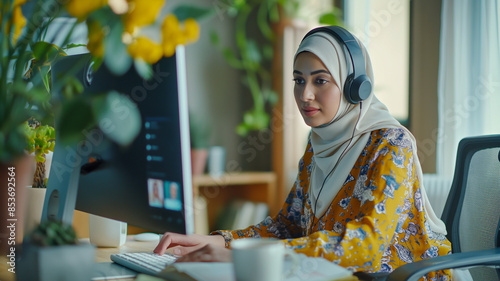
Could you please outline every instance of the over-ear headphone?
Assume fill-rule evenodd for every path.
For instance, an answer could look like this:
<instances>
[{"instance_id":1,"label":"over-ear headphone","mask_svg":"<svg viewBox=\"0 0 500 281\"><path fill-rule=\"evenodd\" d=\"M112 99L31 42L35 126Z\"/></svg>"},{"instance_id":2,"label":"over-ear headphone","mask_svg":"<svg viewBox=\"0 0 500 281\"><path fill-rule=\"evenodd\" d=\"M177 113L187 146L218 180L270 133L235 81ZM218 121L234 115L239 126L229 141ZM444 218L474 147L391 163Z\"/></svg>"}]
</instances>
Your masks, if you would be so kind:
<instances>
[{"instance_id":1,"label":"over-ear headphone","mask_svg":"<svg viewBox=\"0 0 500 281\"><path fill-rule=\"evenodd\" d=\"M303 40L314 33L320 32L324 32L329 34L336 38L338 42L344 45L347 49L346 60L352 62L352 73L348 74L347 78L344 84L344 95L347 101L353 104L356 104L369 97L372 89L372 84L370 78L366 75L365 62L361 48L353 35L343 28L338 26L325 26L316 28L310 31L305 35Z\"/></svg>"}]
</instances>

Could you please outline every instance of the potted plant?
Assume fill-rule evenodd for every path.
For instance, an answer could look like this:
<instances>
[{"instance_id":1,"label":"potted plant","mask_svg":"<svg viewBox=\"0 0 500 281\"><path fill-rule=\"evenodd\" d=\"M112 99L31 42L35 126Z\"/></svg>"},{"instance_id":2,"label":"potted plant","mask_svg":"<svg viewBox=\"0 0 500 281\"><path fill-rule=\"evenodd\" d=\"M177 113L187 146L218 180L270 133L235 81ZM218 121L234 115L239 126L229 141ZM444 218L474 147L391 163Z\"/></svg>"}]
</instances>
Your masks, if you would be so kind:
<instances>
[{"instance_id":1,"label":"potted plant","mask_svg":"<svg viewBox=\"0 0 500 281\"><path fill-rule=\"evenodd\" d=\"M42 223L28 236L23 246L22 255L16 271L18 281L41 281L64 280L79 280L86 281L91 279L93 270L95 255L95 247L89 244L79 243L74 230L71 225L65 225L58 221L49 220Z\"/></svg>"},{"instance_id":2,"label":"potted plant","mask_svg":"<svg viewBox=\"0 0 500 281\"><path fill-rule=\"evenodd\" d=\"M55 129L51 126L42 124L33 118L24 123L27 137L27 143L25 150L28 154L33 155L35 160L35 172L33 177L31 186L29 186L27 198L28 202L25 217L24 232L28 233L40 222L46 190L51 159L47 159L47 156L51 157L51 152L53 152L55 143Z\"/></svg>"},{"instance_id":3,"label":"potted plant","mask_svg":"<svg viewBox=\"0 0 500 281\"><path fill-rule=\"evenodd\" d=\"M207 121L207 119L202 116L190 112L190 116L189 120L190 126L191 156L192 175L203 174L206 166L208 155L209 142L211 133L211 128Z\"/></svg>"},{"instance_id":4,"label":"potted plant","mask_svg":"<svg viewBox=\"0 0 500 281\"><path fill-rule=\"evenodd\" d=\"M55 140L55 130L52 126L46 125L42 125L34 119L25 122L25 127L27 140L27 144L25 148L26 152L34 155L36 163L35 173L33 179L32 188L46 188L47 179L46 176L46 158L48 154L54 150Z\"/></svg>"},{"instance_id":5,"label":"potted plant","mask_svg":"<svg viewBox=\"0 0 500 281\"><path fill-rule=\"evenodd\" d=\"M74 95L79 91L67 91L62 99L53 99L49 91L56 89L76 88L69 69L66 77L59 77L55 84L50 84L50 68L52 63L60 57L66 55L64 50L75 46L69 41L77 24L86 24L88 28L88 43L84 44L91 53L96 67L104 63L115 75L121 75L133 67L143 77L147 79L153 76L152 64L163 57L172 55L176 45L192 43L198 39L199 28L195 19L208 14L206 9L183 5L177 7L165 17L159 15L161 8L164 4L164 0L146 1L129 0L125 1L51 0L11 0L0 2L0 185L9 189L0 193L0 201L13 203L12 212L0 212L0 254L5 254L10 248L6 240L12 235L20 241L19 226L13 234L7 231L6 223L8 218L16 218L21 222L23 217L24 188L32 180L31 160L25 150L28 141L23 123L31 117L42 120L53 114L58 122L54 124L58 141L65 144L76 143L84 139L83 131L102 124L103 119L112 121L121 130L103 131L109 139L125 146L129 145L140 131L140 115L134 104L128 97L116 92L109 92L93 95ZM46 35L54 20L62 16L69 17L76 20L53 31L62 42L61 47L45 41ZM113 108L117 103L126 106L130 113L124 120ZM153 39L150 34L157 35Z\"/></svg>"}]
</instances>

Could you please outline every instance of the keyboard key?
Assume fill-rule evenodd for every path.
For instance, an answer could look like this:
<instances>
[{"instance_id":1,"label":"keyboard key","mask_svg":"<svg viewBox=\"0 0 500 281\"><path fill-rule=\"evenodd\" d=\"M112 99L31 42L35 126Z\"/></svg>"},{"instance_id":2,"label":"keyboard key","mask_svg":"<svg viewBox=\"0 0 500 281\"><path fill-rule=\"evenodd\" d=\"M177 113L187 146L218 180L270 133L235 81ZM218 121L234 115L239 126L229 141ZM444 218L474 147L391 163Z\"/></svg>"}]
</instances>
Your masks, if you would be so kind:
<instances>
[{"instance_id":1,"label":"keyboard key","mask_svg":"<svg viewBox=\"0 0 500 281\"><path fill-rule=\"evenodd\" d=\"M165 254L161 256L157 254L153 253L122 253L118 254L111 255L111 260L121 265L129 268L138 272L153 275L155 275L163 270L167 266L175 262L179 257L175 255L169 254Z\"/></svg>"}]
</instances>

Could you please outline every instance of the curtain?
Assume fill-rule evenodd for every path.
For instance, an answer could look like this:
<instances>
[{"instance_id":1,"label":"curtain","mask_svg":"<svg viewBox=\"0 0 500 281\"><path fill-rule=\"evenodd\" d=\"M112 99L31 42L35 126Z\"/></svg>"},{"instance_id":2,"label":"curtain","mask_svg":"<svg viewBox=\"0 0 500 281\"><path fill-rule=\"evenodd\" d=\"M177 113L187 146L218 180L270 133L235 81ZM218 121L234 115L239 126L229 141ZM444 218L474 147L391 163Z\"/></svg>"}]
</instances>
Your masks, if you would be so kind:
<instances>
[{"instance_id":1,"label":"curtain","mask_svg":"<svg viewBox=\"0 0 500 281\"><path fill-rule=\"evenodd\" d=\"M500 57L499 6L497 0L442 0L442 22L441 27L438 90L438 97L439 119L437 153L437 173L443 175L453 175L458 143L463 138L469 136L500 133Z\"/></svg>"}]
</instances>

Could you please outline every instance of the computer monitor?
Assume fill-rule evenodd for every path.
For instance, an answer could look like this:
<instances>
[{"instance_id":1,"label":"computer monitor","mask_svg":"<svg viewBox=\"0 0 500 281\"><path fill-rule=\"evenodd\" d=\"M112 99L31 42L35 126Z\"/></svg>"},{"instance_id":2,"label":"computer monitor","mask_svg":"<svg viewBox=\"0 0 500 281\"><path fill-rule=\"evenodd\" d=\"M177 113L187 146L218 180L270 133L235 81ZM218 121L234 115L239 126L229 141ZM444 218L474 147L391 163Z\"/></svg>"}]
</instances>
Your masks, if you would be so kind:
<instances>
[{"instance_id":1,"label":"computer monitor","mask_svg":"<svg viewBox=\"0 0 500 281\"><path fill-rule=\"evenodd\" d=\"M71 224L74 209L117 220L136 226L160 233L168 231L188 234L194 232L193 199L191 176L189 128L185 59L184 48L179 45L174 56L162 59L153 66L153 78L146 81L139 76L133 67L122 76L115 76L104 64L93 74L89 54L83 54L65 57L54 64L52 68L52 80L54 86L61 73L68 73L69 69L77 69L75 76L81 81L85 88L83 95L112 90L129 96L139 110L142 120L141 130L136 139L128 147L122 147L111 141L97 128L82 131L82 141L76 146L64 146L56 140L42 219L55 218ZM118 103L112 110L121 110ZM54 95L60 95L56 86ZM118 115L127 113L123 109Z\"/></svg>"}]
</instances>

